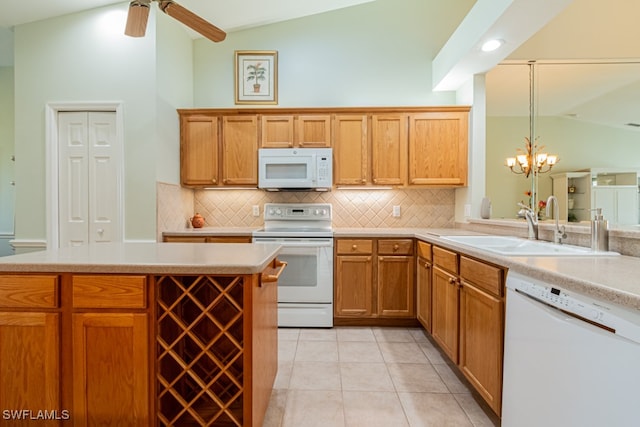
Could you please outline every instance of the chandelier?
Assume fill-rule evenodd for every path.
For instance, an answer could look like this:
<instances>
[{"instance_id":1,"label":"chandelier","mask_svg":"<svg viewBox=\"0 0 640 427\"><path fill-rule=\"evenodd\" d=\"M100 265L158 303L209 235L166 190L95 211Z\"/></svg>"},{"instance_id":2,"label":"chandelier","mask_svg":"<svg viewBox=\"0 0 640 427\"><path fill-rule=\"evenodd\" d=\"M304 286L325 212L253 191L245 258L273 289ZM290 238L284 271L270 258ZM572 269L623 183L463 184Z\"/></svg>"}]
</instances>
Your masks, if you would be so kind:
<instances>
[{"instance_id":1,"label":"chandelier","mask_svg":"<svg viewBox=\"0 0 640 427\"><path fill-rule=\"evenodd\" d=\"M549 172L552 168L559 160L556 155L550 155L543 151L545 147L538 145L538 137L535 136L535 61L529 61L529 137L525 137L525 150L517 149L517 156L506 158L506 165L513 173L520 174L524 174L527 178L532 172L534 176L544 173Z\"/></svg>"}]
</instances>

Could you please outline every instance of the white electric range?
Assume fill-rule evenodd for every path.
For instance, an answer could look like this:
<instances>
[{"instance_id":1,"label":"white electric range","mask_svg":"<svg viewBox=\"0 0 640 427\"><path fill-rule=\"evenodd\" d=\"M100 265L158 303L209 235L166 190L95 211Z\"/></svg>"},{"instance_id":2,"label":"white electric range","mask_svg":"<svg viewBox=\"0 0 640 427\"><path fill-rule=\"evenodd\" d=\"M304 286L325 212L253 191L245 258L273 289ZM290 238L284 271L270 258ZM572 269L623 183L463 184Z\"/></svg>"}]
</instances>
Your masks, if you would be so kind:
<instances>
[{"instance_id":1,"label":"white electric range","mask_svg":"<svg viewBox=\"0 0 640 427\"><path fill-rule=\"evenodd\" d=\"M267 203L264 207L264 228L253 233L253 243L262 242L279 243L284 247L279 256L287 265L278 282L278 325L282 327L333 327L333 249L332 208L331 204L317 203Z\"/></svg>"}]
</instances>

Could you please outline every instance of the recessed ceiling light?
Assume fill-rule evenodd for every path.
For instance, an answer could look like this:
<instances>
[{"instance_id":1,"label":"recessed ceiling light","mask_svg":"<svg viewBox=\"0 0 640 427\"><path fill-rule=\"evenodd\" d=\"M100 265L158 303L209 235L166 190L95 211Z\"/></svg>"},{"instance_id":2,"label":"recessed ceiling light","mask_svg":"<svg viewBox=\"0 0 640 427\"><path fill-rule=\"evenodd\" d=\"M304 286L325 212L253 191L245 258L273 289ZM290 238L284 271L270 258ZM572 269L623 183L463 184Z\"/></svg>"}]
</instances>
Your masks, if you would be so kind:
<instances>
[{"instance_id":1,"label":"recessed ceiling light","mask_svg":"<svg viewBox=\"0 0 640 427\"><path fill-rule=\"evenodd\" d=\"M499 39L491 39L486 42L482 45L481 50L484 52L489 52L494 51L504 44L504 41Z\"/></svg>"}]
</instances>

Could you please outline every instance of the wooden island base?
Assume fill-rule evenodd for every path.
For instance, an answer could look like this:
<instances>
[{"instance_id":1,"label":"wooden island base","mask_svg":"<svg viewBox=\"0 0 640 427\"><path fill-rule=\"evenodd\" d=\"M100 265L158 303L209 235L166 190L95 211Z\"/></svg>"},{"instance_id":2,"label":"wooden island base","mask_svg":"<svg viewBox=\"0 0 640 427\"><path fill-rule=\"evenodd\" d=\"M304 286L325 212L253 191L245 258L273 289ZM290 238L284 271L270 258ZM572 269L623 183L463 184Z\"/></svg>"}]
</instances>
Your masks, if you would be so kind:
<instances>
[{"instance_id":1,"label":"wooden island base","mask_svg":"<svg viewBox=\"0 0 640 427\"><path fill-rule=\"evenodd\" d=\"M21 272L0 270L0 406L3 418L28 414L30 420L11 418L6 425L27 426L45 411L49 419L40 423L45 426L262 426L277 369L277 275L284 267L273 258L261 272L246 274L138 274L66 272Z\"/></svg>"}]
</instances>

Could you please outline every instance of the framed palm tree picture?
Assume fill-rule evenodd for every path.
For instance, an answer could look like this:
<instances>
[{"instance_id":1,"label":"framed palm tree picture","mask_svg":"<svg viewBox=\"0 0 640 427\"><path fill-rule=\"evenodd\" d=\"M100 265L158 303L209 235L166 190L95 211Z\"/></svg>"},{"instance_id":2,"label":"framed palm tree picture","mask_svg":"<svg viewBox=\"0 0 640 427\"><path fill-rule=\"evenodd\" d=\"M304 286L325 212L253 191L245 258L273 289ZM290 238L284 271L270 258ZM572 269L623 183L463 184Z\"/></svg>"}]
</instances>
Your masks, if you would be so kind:
<instances>
[{"instance_id":1,"label":"framed palm tree picture","mask_svg":"<svg viewBox=\"0 0 640 427\"><path fill-rule=\"evenodd\" d=\"M277 51L235 51L235 104L277 104Z\"/></svg>"}]
</instances>

